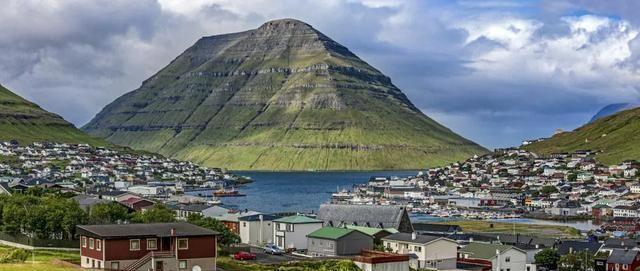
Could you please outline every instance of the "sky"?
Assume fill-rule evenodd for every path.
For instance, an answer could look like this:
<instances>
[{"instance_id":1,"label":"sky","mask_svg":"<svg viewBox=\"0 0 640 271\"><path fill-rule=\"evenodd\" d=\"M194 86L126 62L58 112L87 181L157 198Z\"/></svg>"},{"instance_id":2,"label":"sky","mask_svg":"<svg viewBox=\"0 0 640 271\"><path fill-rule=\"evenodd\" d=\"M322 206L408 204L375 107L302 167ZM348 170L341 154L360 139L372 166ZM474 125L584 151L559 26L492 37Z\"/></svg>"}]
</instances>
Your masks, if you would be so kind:
<instances>
[{"instance_id":1,"label":"sky","mask_svg":"<svg viewBox=\"0 0 640 271\"><path fill-rule=\"evenodd\" d=\"M389 0L283 0L277 1L183 0L4 0L0 16L0 83L13 91L72 122L80 128L106 105L121 95L139 87L142 82L167 64L200 37L252 29L271 19L292 18L304 21L348 48L361 58L387 75L424 113L458 133L488 148L516 146L524 139L550 136L556 129L571 130L585 123L602 107L611 103L640 101L640 15L640 1L559 0L519 1L495 0L429 0L411 1Z\"/></svg>"}]
</instances>

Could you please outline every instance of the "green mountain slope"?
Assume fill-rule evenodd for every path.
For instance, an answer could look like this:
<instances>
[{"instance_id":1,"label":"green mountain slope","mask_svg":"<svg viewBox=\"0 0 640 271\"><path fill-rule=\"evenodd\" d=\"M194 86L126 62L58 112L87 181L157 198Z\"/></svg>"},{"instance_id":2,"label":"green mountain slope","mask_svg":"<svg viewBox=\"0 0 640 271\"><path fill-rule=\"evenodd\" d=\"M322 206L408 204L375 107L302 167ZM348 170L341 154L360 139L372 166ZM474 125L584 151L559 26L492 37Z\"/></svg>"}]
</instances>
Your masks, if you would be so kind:
<instances>
[{"instance_id":1,"label":"green mountain slope","mask_svg":"<svg viewBox=\"0 0 640 271\"><path fill-rule=\"evenodd\" d=\"M540 142L525 146L525 149L540 153L546 154L556 152L568 152L587 149L602 151L595 157L600 161L607 164L612 164L621 162L630 159L640 160L640 118L640 108L622 111L610 116L601 118L595 121L585 125L571 132L567 132L556 135L549 139Z\"/></svg>"},{"instance_id":2,"label":"green mountain slope","mask_svg":"<svg viewBox=\"0 0 640 271\"><path fill-rule=\"evenodd\" d=\"M304 23L296 20L287 19L268 22L257 29L244 32L206 37L200 39L163 69L144 82L140 88L124 95L105 107L94 119L83 128L91 134L103 137L114 143L160 153L175 158L191 160L209 166L219 166L234 169L271 170L349 170L382 169L413 169L465 159L472 155L487 152L484 148L456 134L421 113L386 76L360 59L346 48Z\"/></svg>"},{"instance_id":3,"label":"green mountain slope","mask_svg":"<svg viewBox=\"0 0 640 271\"><path fill-rule=\"evenodd\" d=\"M0 141L18 140L20 143L27 144L36 141L45 141L65 143L88 143L94 145L103 145L107 144L104 140L92 137L83 132L72 125L59 116L44 110L37 105L22 98L0 85Z\"/></svg>"}]
</instances>

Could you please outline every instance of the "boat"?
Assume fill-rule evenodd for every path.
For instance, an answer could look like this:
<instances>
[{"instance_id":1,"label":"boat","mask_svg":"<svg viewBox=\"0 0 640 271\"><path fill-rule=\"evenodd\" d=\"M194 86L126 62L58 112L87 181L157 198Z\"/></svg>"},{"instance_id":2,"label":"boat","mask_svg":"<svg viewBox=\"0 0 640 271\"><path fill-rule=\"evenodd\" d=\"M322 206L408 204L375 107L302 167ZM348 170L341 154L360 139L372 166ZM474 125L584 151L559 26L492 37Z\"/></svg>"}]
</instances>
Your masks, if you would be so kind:
<instances>
[{"instance_id":1,"label":"boat","mask_svg":"<svg viewBox=\"0 0 640 271\"><path fill-rule=\"evenodd\" d=\"M221 200L216 197L214 197L206 202L208 203L206 204L211 205L222 205L222 204Z\"/></svg>"},{"instance_id":2,"label":"boat","mask_svg":"<svg viewBox=\"0 0 640 271\"><path fill-rule=\"evenodd\" d=\"M247 196L243 194L238 193L240 192L234 189L236 188L232 188L231 190L227 190L224 188L222 188L218 190L213 192L213 195L216 197L236 197Z\"/></svg>"}]
</instances>

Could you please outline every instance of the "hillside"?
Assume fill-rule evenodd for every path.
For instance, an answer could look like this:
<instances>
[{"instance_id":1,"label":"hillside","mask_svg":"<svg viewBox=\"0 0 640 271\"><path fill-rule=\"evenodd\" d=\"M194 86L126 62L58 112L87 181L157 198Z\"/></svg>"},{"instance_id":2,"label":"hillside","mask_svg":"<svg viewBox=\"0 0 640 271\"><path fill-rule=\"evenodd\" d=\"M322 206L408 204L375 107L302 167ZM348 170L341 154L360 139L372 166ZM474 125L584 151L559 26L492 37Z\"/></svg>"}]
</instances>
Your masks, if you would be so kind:
<instances>
[{"instance_id":1,"label":"hillside","mask_svg":"<svg viewBox=\"0 0 640 271\"><path fill-rule=\"evenodd\" d=\"M208 166L226 167L232 169L273 170L355 170L378 169L416 169L465 159L472 155L487 152L484 148L460 136L426 116L412 104L387 76L360 59L346 48L303 22L287 19L267 22L257 29L236 33L201 38L164 68L143 83L141 87L118 98L99 113L83 129L93 135L103 137L114 143L163 154L174 158L191 160Z\"/></svg>"},{"instance_id":2,"label":"hillside","mask_svg":"<svg viewBox=\"0 0 640 271\"><path fill-rule=\"evenodd\" d=\"M36 141L46 141L66 143L87 143L95 145L103 145L108 144L104 141L90 136L78 129L58 115L45 111L37 105L17 95L0 85L0 141L7 141L15 139L21 143L26 144Z\"/></svg>"},{"instance_id":3,"label":"hillside","mask_svg":"<svg viewBox=\"0 0 640 271\"><path fill-rule=\"evenodd\" d=\"M640 122L640 108L636 108L630 110L622 111L610 116L601 118L595 121L585 125L571 132L567 132L556 135L551 138L544 141L528 145L524 148L534 152L546 154L556 152L569 152L583 149L598 150L603 151L595 157L600 161L607 164L618 163L630 159L640 160Z\"/></svg>"}]
</instances>

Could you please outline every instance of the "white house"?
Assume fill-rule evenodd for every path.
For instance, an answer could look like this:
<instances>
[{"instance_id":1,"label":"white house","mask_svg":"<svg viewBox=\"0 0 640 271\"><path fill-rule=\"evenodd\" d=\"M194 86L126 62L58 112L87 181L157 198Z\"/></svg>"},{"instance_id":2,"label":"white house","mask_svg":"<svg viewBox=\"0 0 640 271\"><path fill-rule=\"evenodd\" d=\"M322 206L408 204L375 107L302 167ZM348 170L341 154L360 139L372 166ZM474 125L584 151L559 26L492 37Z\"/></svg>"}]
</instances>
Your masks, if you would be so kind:
<instances>
[{"instance_id":1,"label":"white house","mask_svg":"<svg viewBox=\"0 0 640 271\"><path fill-rule=\"evenodd\" d=\"M275 242L273 240L274 223L273 220L275 220L276 216L264 214L256 214L254 215L244 216L238 218L239 224L239 234L242 243L254 245L262 245Z\"/></svg>"},{"instance_id":2,"label":"white house","mask_svg":"<svg viewBox=\"0 0 640 271\"><path fill-rule=\"evenodd\" d=\"M274 220L273 240L275 240L275 245L282 249L307 249L307 235L321 228L323 224L323 221L305 216L301 215L295 215Z\"/></svg>"},{"instance_id":3,"label":"white house","mask_svg":"<svg viewBox=\"0 0 640 271\"><path fill-rule=\"evenodd\" d=\"M459 256L458 262L486 266L491 265L491 271L531 271L536 270L527 265L527 252L513 246L506 245L482 243L473 242L458 250Z\"/></svg>"},{"instance_id":4,"label":"white house","mask_svg":"<svg viewBox=\"0 0 640 271\"><path fill-rule=\"evenodd\" d=\"M425 268L441 270L456 269L457 247L457 243L453 240L442 237L426 235L418 235L415 233L396 233L382 238L383 246L387 249L399 254L412 254L417 257L409 261L412 268L419 269Z\"/></svg>"}]
</instances>

